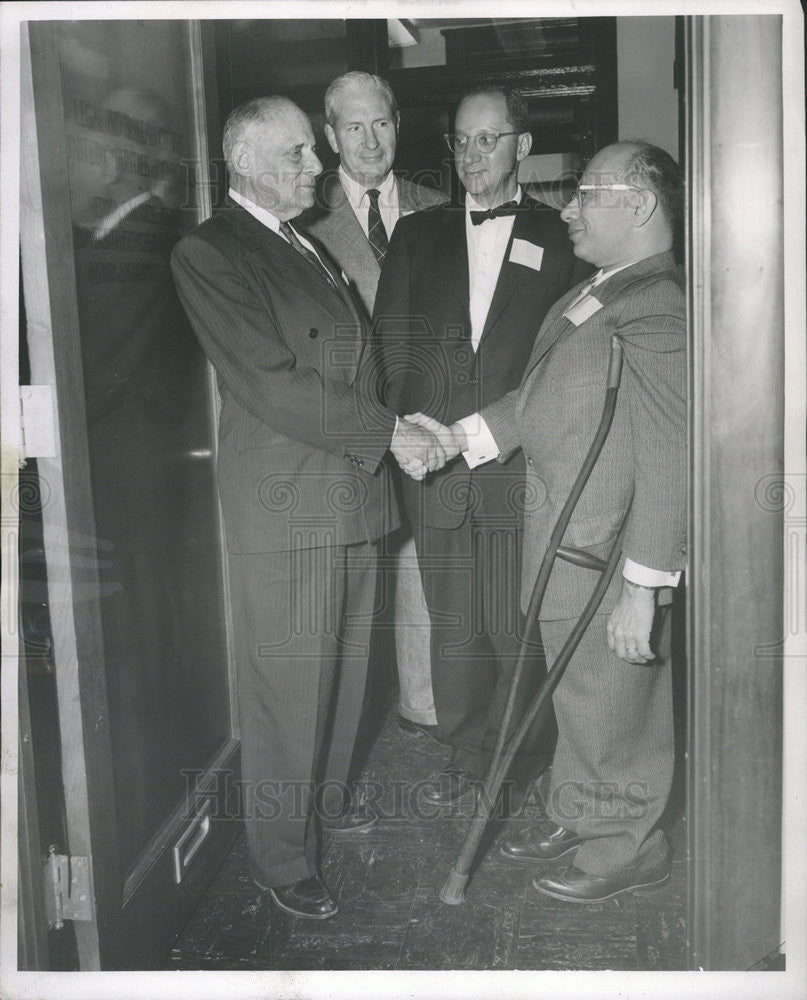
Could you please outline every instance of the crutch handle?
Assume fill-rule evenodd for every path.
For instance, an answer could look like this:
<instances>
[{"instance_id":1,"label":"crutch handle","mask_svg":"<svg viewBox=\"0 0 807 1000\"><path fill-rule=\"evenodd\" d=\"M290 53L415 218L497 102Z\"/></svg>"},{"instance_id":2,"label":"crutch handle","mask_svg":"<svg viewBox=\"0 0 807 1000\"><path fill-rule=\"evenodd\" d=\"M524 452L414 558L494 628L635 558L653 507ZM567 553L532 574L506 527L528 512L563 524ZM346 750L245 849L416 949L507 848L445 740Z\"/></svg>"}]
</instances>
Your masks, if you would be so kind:
<instances>
[{"instance_id":1,"label":"crutch handle","mask_svg":"<svg viewBox=\"0 0 807 1000\"><path fill-rule=\"evenodd\" d=\"M623 357L623 348L619 336L615 334L611 338L611 350L609 358L609 362L607 378L607 388L612 389L618 388L620 382Z\"/></svg>"},{"instance_id":2,"label":"crutch handle","mask_svg":"<svg viewBox=\"0 0 807 1000\"><path fill-rule=\"evenodd\" d=\"M606 561L584 550L566 546L558 546L556 552L558 557L568 562L581 567L601 572L605 570L606 566Z\"/></svg>"}]
</instances>

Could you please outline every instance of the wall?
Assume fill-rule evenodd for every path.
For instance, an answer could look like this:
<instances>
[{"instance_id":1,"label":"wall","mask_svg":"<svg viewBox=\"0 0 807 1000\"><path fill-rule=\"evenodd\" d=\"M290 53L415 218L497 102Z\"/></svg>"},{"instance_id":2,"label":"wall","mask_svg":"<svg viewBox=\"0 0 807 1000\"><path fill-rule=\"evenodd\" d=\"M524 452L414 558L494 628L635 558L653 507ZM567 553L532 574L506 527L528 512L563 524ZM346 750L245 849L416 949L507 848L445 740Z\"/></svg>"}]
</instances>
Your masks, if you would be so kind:
<instances>
[{"instance_id":1,"label":"wall","mask_svg":"<svg viewBox=\"0 0 807 1000\"><path fill-rule=\"evenodd\" d=\"M671 17L619 17L617 21L618 98L619 138L642 138L662 147L679 160L678 119L678 97L673 85L673 70L675 51L675 18Z\"/></svg>"}]
</instances>

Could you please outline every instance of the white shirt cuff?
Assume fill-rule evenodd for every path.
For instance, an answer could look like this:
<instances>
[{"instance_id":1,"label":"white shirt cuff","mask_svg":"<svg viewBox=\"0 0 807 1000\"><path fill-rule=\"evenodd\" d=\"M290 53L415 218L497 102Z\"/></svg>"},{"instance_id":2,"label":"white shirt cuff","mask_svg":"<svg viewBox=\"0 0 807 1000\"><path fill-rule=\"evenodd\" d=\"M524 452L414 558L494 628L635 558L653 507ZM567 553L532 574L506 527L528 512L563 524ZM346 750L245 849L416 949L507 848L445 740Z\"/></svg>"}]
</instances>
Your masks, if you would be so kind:
<instances>
[{"instance_id":1,"label":"white shirt cuff","mask_svg":"<svg viewBox=\"0 0 807 1000\"><path fill-rule=\"evenodd\" d=\"M495 459L499 456L500 450L488 426L479 413L475 413L460 419L456 422L464 429L468 442L468 448L462 453L469 468L473 469L480 465Z\"/></svg>"},{"instance_id":2,"label":"white shirt cuff","mask_svg":"<svg viewBox=\"0 0 807 1000\"><path fill-rule=\"evenodd\" d=\"M682 572L678 571L672 573L653 569L634 562L630 559L626 558L623 570L623 577L634 584L647 587L677 587Z\"/></svg>"}]
</instances>

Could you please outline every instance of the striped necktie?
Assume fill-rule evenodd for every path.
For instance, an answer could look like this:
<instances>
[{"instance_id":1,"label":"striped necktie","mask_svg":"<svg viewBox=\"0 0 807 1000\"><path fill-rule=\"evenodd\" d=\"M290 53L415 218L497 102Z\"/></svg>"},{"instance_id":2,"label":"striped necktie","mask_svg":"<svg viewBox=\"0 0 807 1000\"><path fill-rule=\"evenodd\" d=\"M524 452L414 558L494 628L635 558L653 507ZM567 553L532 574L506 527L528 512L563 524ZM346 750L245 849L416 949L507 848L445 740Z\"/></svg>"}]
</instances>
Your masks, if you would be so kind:
<instances>
[{"instance_id":1,"label":"striped necktie","mask_svg":"<svg viewBox=\"0 0 807 1000\"><path fill-rule=\"evenodd\" d=\"M380 213L378 201L380 192L374 188L367 191L369 199L368 222L368 240L379 265L383 264L388 248L388 240L385 228Z\"/></svg>"},{"instance_id":2,"label":"striped necktie","mask_svg":"<svg viewBox=\"0 0 807 1000\"><path fill-rule=\"evenodd\" d=\"M323 264L315 253L304 246L293 229L287 221L282 221L279 227L281 233L288 241L293 248L311 264L325 277L333 288L337 288L334 278Z\"/></svg>"}]
</instances>

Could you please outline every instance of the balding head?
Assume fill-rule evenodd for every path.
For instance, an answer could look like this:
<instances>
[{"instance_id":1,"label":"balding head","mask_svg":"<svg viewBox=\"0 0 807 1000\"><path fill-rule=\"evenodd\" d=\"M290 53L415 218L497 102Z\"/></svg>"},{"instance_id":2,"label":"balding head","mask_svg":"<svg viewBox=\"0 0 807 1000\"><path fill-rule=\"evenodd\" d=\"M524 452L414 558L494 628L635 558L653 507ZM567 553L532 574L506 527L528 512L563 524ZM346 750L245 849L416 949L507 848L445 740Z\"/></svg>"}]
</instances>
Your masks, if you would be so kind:
<instances>
[{"instance_id":1,"label":"balding head","mask_svg":"<svg viewBox=\"0 0 807 1000\"><path fill-rule=\"evenodd\" d=\"M295 104L285 97L272 95L256 98L235 108L228 116L224 125L222 143L224 159L229 168L232 164L232 154L233 148L238 140L246 138L253 128L257 126L271 127L273 121L285 114L291 114L293 109L302 114Z\"/></svg>"},{"instance_id":2,"label":"balding head","mask_svg":"<svg viewBox=\"0 0 807 1000\"><path fill-rule=\"evenodd\" d=\"M621 179L626 183L633 184L640 188L652 191L658 196L660 206L667 220L673 228L679 224L683 209L683 184L681 171L675 160L665 150L644 141L630 140L615 145L622 149L626 161Z\"/></svg>"},{"instance_id":3,"label":"balding head","mask_svg":"<svg viewBox=\"0 0 807 1000\"><path fill-rule=\"evenodd\" d=\"M273 214L282 221L295 217L314 203L314 180L323 168L316 155L314 137L308 117L293 102L283 96L268 96L255 99L235 109L226 119L223 137L223 150L230 174L230 183L234 190Z\"/></svg>"},{"instance_id":4,"label":"balding head","mask_svg":"<svg viewBox=\"0 0 807 1000\"><path fill-rule=\"evenodd\" d=\"M682 187L680 170L674 160L663 150L645 142L631 140L612 144L597 152L588 163L578 185L578 192L562 212L577 256L600 267L612 267L636 261L671 249L682 203Z\"/></svg>"}]
</instances>

